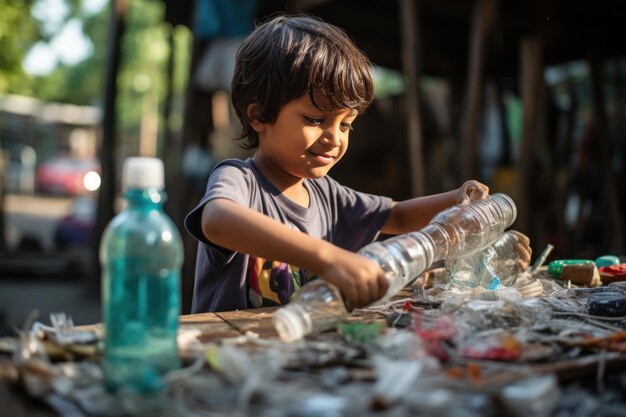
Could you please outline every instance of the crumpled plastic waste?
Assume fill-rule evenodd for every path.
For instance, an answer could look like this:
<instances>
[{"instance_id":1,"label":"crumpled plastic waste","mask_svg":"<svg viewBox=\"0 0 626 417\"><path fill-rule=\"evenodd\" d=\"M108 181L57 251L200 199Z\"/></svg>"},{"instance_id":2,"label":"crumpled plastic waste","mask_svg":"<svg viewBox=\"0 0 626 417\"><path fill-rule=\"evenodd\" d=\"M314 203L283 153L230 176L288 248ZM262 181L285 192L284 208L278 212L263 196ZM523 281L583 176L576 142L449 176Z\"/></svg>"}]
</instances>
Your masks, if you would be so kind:
<instances>
[{"instance_id":1,"label":"crumpled plastic waste","mask_svg":"<svg viewBox=\"0 0 626 417\"><path fill-rule=\"evenodd\" d=\"M236 346L220 345L209 345L206 350L206 359L211 368L219 372L230 385L240 387L237 402L238 407L246 409L254 395L263 395L264 391L271 389L269 382L278 374L282 362L276 351L272 350L254 355Z\"/></svg>"},{"instance_id":2,"label":"crumpled plastic waste","mask_svg":"<svg viewBox=\"0 0 626 417\"><path fill-rule=\"evenodd\" d=\"M372 401L374 409L385 408L413 393L416 382L423 374L439 369L437 362L426 358L420 361L412 360L396 360L380 355L375 355L372 360L377 377L376 383L373 389L373 396Z\"/></svg>"},{"instance_id":3,"label":"crumpled plastic waste","mask_svg":"<svg viewBox=\"0 0 626 417\"><path fill-rule=\"evenodd\" d=\"M522 353L523 345L511 332L503 331L487 336L480 336L468 338L463 341L463 345L457 347L459 354L465 358L490 360L499 361L515 361L519 359Z\"/></svg>"},{"instance_id":4,"label":"crumpled plastic waste","mask_svg":"<svg viewBox=\"0 0 626 417\"><path fill-rule=\"evenodd\" d=\"M432 316L427 312L413 312L412 329L420 338L427 352L432 356L442 361L448 360L450 356L446 344L452 341L456 334L456 328L451 316L447 315Z\"/></svg>"},{"instance_id":5,"label":"crumpled plastic waste","mask_svg":"<svg viewBox=\"0 0 626 417\"><path fill-rule=\"evenodd\" d=\"M500 391L500 398L506 409L510 414L516 417L524 417L528 416L545 417L552 415L558 404L561 394L557 379L554 374L544 374L526 378L508 385Z\"/></svg>"}]
</instances>

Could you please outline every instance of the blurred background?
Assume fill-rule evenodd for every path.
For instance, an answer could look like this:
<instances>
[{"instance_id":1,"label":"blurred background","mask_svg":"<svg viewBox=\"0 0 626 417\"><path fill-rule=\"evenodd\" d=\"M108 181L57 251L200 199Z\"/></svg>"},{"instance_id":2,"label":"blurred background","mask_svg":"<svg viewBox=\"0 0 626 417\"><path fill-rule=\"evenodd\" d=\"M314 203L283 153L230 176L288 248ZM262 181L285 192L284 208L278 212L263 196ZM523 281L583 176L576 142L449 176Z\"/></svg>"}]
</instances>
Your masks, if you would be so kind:
<instances>
[{"instance_id":1,"label":"blurred background","mask_svg":"<svg viewBox=\"0 0 626 417\"><path fill-rule=\"evenodd\" d=\"M376 101L355 124L350 151L330 175L350 187L399 199L446 191L473 177L514 198L519 210L514 228L528 235L536 257L549 243L556 246L550 258L591 258L607 254L624 255L626 188L624 160L626 141L626 47L623 24L615 1L533 0L0 0L0 333L9 332L34 317L45 322L51 311L68 312L77 324L100 321L98 247L102 230L120 207L120 173L124 158L135 155L156 156L166 161L167 211L181 230L186 246L182 288L183 312L189 312L196 245L183 229L183 217L201 198L210 168L223 158L248 156L233 139L241 129L229 103L229 85L237 46L258 22L276 13L309 13L344 28L375 64Z\"/></svg>"}]
</instances>

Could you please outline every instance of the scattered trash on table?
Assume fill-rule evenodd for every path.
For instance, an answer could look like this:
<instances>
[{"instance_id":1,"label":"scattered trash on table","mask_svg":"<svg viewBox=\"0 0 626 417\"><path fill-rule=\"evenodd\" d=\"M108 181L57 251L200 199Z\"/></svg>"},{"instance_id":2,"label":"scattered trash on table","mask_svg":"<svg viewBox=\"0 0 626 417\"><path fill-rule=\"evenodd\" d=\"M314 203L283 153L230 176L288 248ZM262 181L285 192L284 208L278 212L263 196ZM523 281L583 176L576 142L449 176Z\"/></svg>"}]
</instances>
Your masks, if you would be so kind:
<instances>
[{"instance_id":1,"label":"scattered trash on table","mask_svg":"<svg viewBox=\"0 0 626 417\"><path fill-rule=\"evenodd\" d=\"M105 390L100 366L102 334L96 326L74 328L71 318L61 313L51 318L52 326L30 322L17 338L0 339L0 381L19 385L31 395L44 401L62 415L107 416L133 415L314 416L442 415L465 416L504 415L567 416L626 415L626 373L619 373L613 364L626 364L626 281L596 287L575 285L547 273L545 266L518 276L519 286L512 291L474 291L462 294L446 290L446 271L432 269L390 301L352 312L336 331L323 332L288 344L277 337L260 337L255 332L203 343L202 333L193 322L183 326L177 338L185 366L165 375L165 390L147 397L126 390L114 396ZM533 287L532 295L519 289ZM582 379L573 377L584 372L589 376Z\"/></svg>"}]
</instances>

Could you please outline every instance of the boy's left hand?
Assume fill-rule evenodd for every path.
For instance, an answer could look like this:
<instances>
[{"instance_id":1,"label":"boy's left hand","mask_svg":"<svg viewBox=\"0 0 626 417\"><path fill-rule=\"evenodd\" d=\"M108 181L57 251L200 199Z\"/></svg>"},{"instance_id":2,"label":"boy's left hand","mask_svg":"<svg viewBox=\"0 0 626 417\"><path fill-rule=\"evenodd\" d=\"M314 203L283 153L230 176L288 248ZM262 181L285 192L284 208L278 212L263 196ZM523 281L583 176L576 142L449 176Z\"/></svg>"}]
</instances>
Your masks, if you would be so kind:
<instances>
[{"instance_id":1,"label":"boy's left hand","mask_svg":"<svg viewBox=\"0 0 626 417\"><path fill-rule=\"evenodd\" d=\"M520 232L515 230L510 230L506 233L510 233L516 236L518 242L516 245L516 250L519 257L516 263L518 267L521 271L525 271L529 267L531 259L532 251L530 244L530 240L527 236Z\"/></svg>"},{"instance_id":2,"label":"boy's left hand","mask_svg":"<svg viewBox=\"0 0 626 417\"><path fill-rule=\"evenodd\" d=\"M467 204L473 201L483 199L489 196L489 188L485 185L477 181L473 180L469 180L464 183L458 190L457 197L457 203L463 204Z\"/></svg>"}]
</instances>

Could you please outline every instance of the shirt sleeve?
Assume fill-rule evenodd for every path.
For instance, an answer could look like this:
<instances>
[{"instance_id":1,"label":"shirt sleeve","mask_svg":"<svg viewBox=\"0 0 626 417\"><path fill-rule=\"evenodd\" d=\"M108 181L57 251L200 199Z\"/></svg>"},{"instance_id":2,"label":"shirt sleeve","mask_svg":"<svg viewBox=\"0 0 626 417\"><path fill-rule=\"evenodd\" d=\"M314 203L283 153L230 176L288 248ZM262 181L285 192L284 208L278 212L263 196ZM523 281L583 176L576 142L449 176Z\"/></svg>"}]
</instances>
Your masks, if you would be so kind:
<instances>
[{"instance_id":1,"label":"shirt sleeve","mask_svg":"<svg viewBox=\"0 0 626 417\"><path fill-rule=\"evenodd\" d=\"M207 202L219 198L224 198L233 201L246 207L250 207L251 203L251 196L256 188L256 182L252 179L253 174L243 161L233 160L226 160L217 165L211 173L209 177L205 194L196 207L189 212L185 219L185 227L192 236L201 242L206 243L210 243L204 235L202 231L201 222L202 211Z\"/></svg>"}]
</instances>

